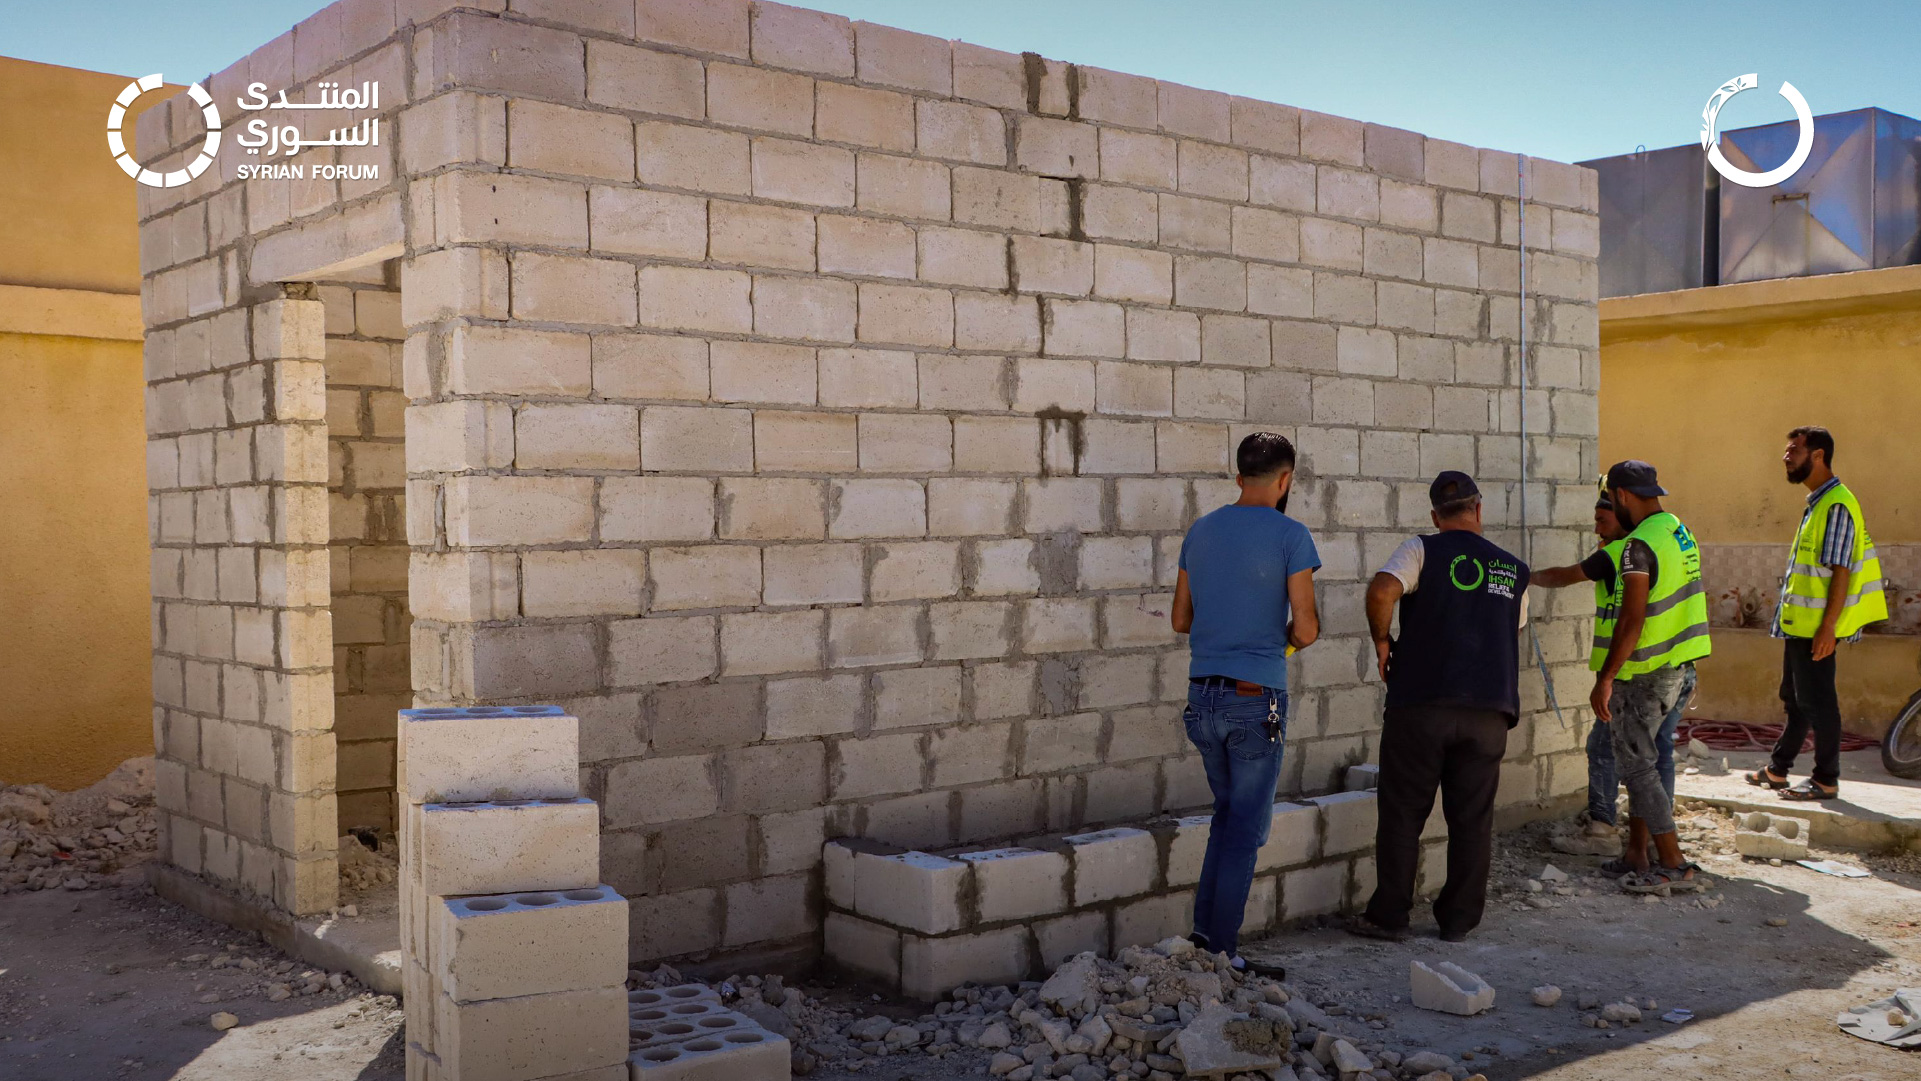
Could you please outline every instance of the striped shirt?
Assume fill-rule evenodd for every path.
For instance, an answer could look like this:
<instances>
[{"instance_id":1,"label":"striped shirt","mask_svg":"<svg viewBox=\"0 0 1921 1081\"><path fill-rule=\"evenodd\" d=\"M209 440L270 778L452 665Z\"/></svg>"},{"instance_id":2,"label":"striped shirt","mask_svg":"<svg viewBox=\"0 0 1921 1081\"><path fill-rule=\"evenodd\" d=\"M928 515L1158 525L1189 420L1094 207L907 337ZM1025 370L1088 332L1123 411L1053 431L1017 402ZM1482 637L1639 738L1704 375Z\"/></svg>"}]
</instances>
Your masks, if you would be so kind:
<instances>
[{"instance_id":1,"label":"striped shirt","mask_svg":"<svg viewBox=\"0 0 1921 1081\"><path fill-rule=\"evenodd\" d=\"M1819 552L1819 565L1829 567L1851 565L1856 526L1852 515L1844 504L1837 503L1829 508ZM1808 496L1802 522L1803 527L1814 506L1823 496L1840 483L1838 478L1832 478ZM1781 626L1780 605L1778 604L1770 631L1771 638L1788 638ZM1791 545L1788 568L1781 582L1781 595L1786 595L1796 559ZM1859 640L1862 632L1858 631L1841 641L1854 642Z\"/></svg>"}]
</instances>

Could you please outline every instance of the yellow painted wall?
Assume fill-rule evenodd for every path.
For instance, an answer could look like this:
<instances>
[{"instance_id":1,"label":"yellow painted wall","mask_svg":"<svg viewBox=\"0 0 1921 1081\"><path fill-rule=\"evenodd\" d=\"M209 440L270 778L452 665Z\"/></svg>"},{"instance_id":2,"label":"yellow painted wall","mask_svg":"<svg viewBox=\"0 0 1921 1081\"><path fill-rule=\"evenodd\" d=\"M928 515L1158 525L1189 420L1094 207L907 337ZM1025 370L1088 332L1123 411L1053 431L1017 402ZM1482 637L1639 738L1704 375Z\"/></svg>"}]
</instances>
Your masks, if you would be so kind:
<instances>
[{"instance_id":1,"label":"yellow painted wall","mask_svg":"<svg viewBox=\"0 0 1921 1081\"><path fill-rule=\"evenodd\" d=\"M0 429L0 504L7 524L0 531L0 761L0 783L40 782L71 789L97 780L126 758L152 753L148 561L136 188L111 160L104 138L105 114L128 78L0 57L0 388L8 415ZM165 97L156 92L137 103L144 107Z\"/></svg>"},{"instance_id":2,"label":"yellow painted wall","mask_svg":"<svg viewBox=\"0 0 1921 1081\"><path fill-rule=\"evenodd\" d=\"M107 112L130 78L0 57L0 283L137 294L139 278L135 184L114 163L104 138ZM169 95L157 90L136 101L135 114ZM131 144L132 118L123 123Z\"/></svg>"},{"instance_id":3,"label":"yellow painted wall","mask_svg":"<svg viewBox=\"0 0 1921 1081\"><path fill-rule=\"evenodd\" d=\"M152 753L148 566L140 342L0 333L0 389L7 397L8 422L0 427L0 506L9 510L0 537L0 688L0 783L40 782L67 789L91 784L127 758Z\"/></svg>"},{"instance_id":4,"label":"yellow painted wall","mask_svg":"<svg viewBox=\"0 0 1921 1081\"><path fill-rule=\"evenodd\" d=\"M1805 505L1806 489L1786 482L1780 460L1787 430L1803 424L1822 424L1836 435L1835 469L1861 501L1872 534L1879 543L1921 543L1921 480L1917 480L1915 453L1921 429L1921 301L1908 310L1787 323L1691 329L1654 337L1609 341L1603 326L1600 453L1603 464L1633 457L1653 462L1672 497L1665 502L1707 543L1788 543Z\"/></svg>"},{"instance_id":5,"label":"yellow painted wall","mask_svg":"<svg viewBox=\"0 0 1921 1081\"><path fill-rule=\"evenodd\" d=\"M1687 522L1704 544L1789 544L1805 505L1806 488L1786 482L1780 458L1789 428L1820 424L1836 435L1835 470L1858 496L1876 545L1921 543L1921 486L1914 455L1921 438L1921 266L1604 300L1601 306L1600 452L1603 464L1632 457L1654 462L1670 495L1663 503ZM1761 631L1715 630L1715 655L1702 663L1699 716L1779 724L1780 643ZM1845 725L1876 737L1921 681L1921 637L1873 635L1842 650L1838 682Z\"/></svg>"}]
</instances>

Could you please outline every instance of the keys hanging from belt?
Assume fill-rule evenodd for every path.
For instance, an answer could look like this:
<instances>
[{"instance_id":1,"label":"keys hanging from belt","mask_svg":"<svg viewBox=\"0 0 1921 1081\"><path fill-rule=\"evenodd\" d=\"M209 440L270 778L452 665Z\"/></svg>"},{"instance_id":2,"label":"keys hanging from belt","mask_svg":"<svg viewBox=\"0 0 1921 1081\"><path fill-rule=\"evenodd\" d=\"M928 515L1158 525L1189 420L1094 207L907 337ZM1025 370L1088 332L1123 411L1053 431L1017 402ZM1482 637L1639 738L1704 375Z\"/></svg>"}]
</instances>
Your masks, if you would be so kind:
<instances>
[{"instance_id":1,"label":"keys hanging from belt","mask_svg":"<svg viewBox=\"0 0 1921 1081\"><path fill-rule=\"evenodd\" d=\"M1268 702L1269 706L1268 716L1263 724L1263 728L1267 739L1271 743L1277 742L1280 735L1281 725L1277 695L1270 694Z\"/></svg>"}]
</instances>

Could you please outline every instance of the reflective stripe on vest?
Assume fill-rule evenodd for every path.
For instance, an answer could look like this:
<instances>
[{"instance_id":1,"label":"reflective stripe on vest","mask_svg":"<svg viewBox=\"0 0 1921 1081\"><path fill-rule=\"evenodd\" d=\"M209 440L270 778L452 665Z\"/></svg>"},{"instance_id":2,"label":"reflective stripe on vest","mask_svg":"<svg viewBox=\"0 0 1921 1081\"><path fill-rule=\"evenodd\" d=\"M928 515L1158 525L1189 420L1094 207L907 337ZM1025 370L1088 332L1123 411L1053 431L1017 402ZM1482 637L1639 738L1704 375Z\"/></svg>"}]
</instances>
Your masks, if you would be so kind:
<instances>
[{"instance_id":1,"label":"reflective stripe on vest","mask_svg":"<svg viewBox=\"0 0 1921 1081\"><path fill-rule=\"evenodd\" d=\"M1610 646L1618 612L1613 593L1603 582L1595 581L1594 586L1596 610L1596 621L1591 645L1590 670L1598 672L1603 665ZM1612 564L1618 567L1626 542L1625 538L1605 544L1602 549L1608 556Z\"/></svg>"},{"instance_id":2,"label":"reflective stripe on vest","mask_svg":"<svg viewBox=\"0 0 1921 1081\"><path fill-rule=\"evenodd\" d=\"M1818 632L1828 601L1832 569L1819 563L1830 508L1837 504L1846 506L1855 523L1854 547L1850 555L1848 593L1835 627L1836 638L1846 639L1867 624L1888 618L1880 564L1859 505L1847 487L1837 482L1808 511L1798 529L1782 594L1779 614L1782 631L1791 637L1811 638Z\"/></svg>"},{"instance_id":3,"label":"reflective stripe on vest","mask_svg":"<svg viewBox=\"0 0 1921 1081\"><path fill-rule=\"evenodd\" d=\"M1701 579L1699 547L1692 535L1674 514L1661 511L1639 524L1628 539L1646 543L1656 558L1656 572L1639 638L1617 677L1626 678L1665 667L1673 667L1711 654L1706 593ZM1615 603L1618 609L1624 596L1625 578L1617 557Z\"/></svg>"}]
</instances>

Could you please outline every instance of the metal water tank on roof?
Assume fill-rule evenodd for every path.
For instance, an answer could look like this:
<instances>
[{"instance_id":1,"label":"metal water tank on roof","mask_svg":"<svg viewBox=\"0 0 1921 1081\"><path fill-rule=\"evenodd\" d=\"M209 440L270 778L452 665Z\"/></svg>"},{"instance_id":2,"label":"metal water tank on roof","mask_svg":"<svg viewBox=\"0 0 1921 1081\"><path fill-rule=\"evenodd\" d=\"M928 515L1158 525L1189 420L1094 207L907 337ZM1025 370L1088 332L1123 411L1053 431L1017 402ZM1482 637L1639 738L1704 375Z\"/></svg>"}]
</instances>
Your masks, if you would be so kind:
<instances>
[{"instance_id":1,"label":"metal water tank on roof","mask_svg":"<svg viewBox=\"0 0 1921 1081\"><path fill-rule=\"evenodd\" d=\"M1753 188L1721 183L1719 282L1729 283L1907 265L1921 260L1921 122L1874 107L1816 117L1811 155L1795 175L1775 187ZM1788 159L1798 139L1798 123L1789 121L1722 133L1723 154L1738 167L1761 171Z\"/></svg>"},{"instance_id":2,"label":"metal water tank on roof","mask_svg":"<svg viewBox=\"0 0 1921 1081\"><path fill-rule=\"evenodd\" d=\"M1817 116L1810 157L1788 181L1762 189L1726 182L1707 165L1705 151L1696 144L1581 162L1598 171L1601 200L1600 295L1610 297L1766 279L1823 274L1921 263L1921 121L1875 108ZM1722 153L1737 167L1764 172L1789 158L1800 135L1796 121L1721 132Z\"/></svg>"},{"instance_id":3,"label":"metal water tank on roof","mask_svg":"<svg viewBox=\"0 0 1921 1081\"><path fill-rule=\"evenodd\" d=\"M1705 153L1698 144L1622 155L1580 163L1598 171L1600 198L1600 296L1609 297L1692 288L1713 283L1713 210Z\"/></svg>"}]
</instances>

